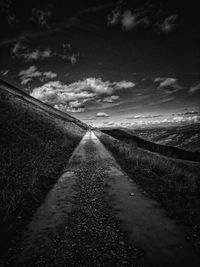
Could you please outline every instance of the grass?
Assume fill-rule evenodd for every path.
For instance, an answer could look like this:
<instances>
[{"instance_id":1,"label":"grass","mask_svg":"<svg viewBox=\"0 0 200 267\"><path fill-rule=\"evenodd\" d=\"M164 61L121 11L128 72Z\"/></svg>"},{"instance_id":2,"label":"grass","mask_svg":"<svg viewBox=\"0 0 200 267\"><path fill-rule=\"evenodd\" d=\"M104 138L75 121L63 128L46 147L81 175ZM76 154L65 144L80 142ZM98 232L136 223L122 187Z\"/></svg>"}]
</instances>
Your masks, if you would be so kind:
<instances>
[{"instance_id":1,"label":"grass","mask_svg":"<svg viewBox=\"0 0 200 267\"><path fill-rule=\"evenodd\" d=\"M200 250L200 164L187 161L179 160L170 158L139 148L131 142L125 142L114 139L108 135L97 133L97 134L101 141L111 152L116 160L122 168L142 189L145 193L159 201L165 208L169 216L175 219L179 223L188 227L188 238L198 251Z\"/></svg>"},{"instance_id":2,"label":"grass","mask_svg":"<svg viewBox=\"0 0 200 267\"><path fill-rule=\"evenodd\" d=\"M130 130L124 129L109 129L102 131L104 132L115 138L129 143L133 143L134 144L140 148L149 150L149 151L158 153L165 156L180 159L193 161L198 162L200 162L200 153L196 151L197 152L188 151L181 149L177 147L170 146L158 144L145 140L139 137L132 134Z\"/></svg>"},{"instance_id":3,"label":"grass","mask_svg":"<svg viewBox=\"0 0 200 267\"><path fill-rule=\"evenodd\" d=\"M15 236L19 234L36 209L45 197L46 194L59 177L66 165L68 160L81 138L85 130L70 122L60 120L37 108L7 93L0 92L0 149L1 153L0 160L0 235L1 236L0 245L4 247L5 253Z\"/></svg>"}]
</instances>

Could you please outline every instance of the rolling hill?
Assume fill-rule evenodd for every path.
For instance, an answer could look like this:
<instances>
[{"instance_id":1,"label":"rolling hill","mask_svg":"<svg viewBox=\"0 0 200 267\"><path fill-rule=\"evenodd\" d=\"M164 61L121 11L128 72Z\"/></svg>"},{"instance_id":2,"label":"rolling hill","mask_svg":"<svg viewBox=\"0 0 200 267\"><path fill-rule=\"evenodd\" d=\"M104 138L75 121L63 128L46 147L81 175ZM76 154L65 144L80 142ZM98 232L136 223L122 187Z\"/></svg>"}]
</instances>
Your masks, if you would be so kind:
<instances>
[{"instance_id":1,"label":"rolling hill","mask_svg":"<svg viewBox=\"0 0 200 267\"><path fill-rule=\"evenodd\" d=\"M105 128L101 130L105 133L106 133L119 140L136 145L140 148L148 150L152 152L158 153L165 156L179 159L188 160L199 162L200 160L200 153L196 151L195 152L189 151L176 147L169 145L163 145L146 140L149 135L147 134L142 138L138 136L142 135L142 134L138 134L138 132L134 130L124 129L119 128L119 129L115 128L111 128L105 129ZM139 133L142 133L139 131L138 129Z\"/></svg>"},{"instance_id":2,"label":"rolling hill","mask_svg":"<svg viewBox=\"0 0 200 267\"><path fill-rule=\"evenodd\" d=\"M194 151L200 152L200 123L195 123L197 124L193 124L181 126L165 127L133 129L128 129L128 131L132 134L141 138L155 143L158 144L176 147L179 148L186 150L196 152Z\"/></svg>"},{"instance_id":3,"label":"rolling hill","mask_svg":"<svg viewBox=\"0 0 200 267\"><path fill-rule=\"evenodd\" d=\"M11 239L18 233L20 233L26 222L40 204L51 186L57 181L74 149L86 131L88 126L82 122L67 114L59 111L33 98L17 88L1 80L0 85L0 149L1 153L0 168L0 213L1 223L0 227L1 245L6 249L10 244Z\"/></svg>"}]
</instances>

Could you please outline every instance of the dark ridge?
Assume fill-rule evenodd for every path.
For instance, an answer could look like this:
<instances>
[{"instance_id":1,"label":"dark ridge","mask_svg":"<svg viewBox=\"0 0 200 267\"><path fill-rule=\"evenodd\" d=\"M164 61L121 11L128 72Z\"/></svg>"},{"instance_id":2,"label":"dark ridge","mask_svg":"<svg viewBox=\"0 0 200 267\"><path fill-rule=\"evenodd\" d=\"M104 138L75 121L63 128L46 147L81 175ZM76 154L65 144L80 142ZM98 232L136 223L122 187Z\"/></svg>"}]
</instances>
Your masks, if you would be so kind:
<instances>
[{"instance_id":1,"label":"dark ridge","mask_svg":"<svg viewBox=\"0 0 200 267\"><path fill-rule=\"evenodd\" d=\"M149 150L149 151L158 153L165 156L175 158L177 159L188 160L196 162L200 162L200 153L198 152L192 152L184 150L179 148L157 144L154 143L143 139L134 135L128 133L124 130L120 129L105 129L101 131L121 141L127 142L131 142L143 149Z\"/></svg>"}]
</instances>

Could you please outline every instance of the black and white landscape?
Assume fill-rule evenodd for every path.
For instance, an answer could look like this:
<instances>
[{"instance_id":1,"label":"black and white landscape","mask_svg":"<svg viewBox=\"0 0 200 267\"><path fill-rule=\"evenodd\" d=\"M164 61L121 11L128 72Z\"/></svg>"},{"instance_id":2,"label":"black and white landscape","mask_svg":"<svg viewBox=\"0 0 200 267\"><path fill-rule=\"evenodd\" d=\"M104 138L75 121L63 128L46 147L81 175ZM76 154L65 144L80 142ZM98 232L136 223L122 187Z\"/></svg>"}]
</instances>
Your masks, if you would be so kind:
<instances>
[{"instance_id":1,"label":"black and white landscape","mask_svg":"<svg viewBox=\"0 0 200 267\"><path fill-rule=\"evenodd\" d=\"M0 21L1 25L0 42L0 266L42 266L106 266L183 267L200 266L200 119L199 108L200 86L200 65L198 5L195 1L129 0L108 1L103 0L79 1L50 0L40 1L0 0Z\"/></svg>"}]
</instances>

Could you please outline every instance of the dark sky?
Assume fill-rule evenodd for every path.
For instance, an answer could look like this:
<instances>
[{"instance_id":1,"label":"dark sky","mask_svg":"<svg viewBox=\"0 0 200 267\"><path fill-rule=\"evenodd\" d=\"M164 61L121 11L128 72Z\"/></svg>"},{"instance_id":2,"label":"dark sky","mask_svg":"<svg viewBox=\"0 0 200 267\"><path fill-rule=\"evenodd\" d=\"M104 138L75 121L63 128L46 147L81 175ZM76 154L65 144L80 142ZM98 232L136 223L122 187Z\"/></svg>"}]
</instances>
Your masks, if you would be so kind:
<instances>
[{"instance_id":1,"label":"dark sky","mask_svg":"<svg viewBox=\"0 0 200 267\"><path fill-rule=\"evenodd\" d=\"M39 99L90 123L94 125L102 125L145 126L149 125L191 123L199 121L200 74L199 9L195 1L140 1L105 1L101 0L85 1L57 1L53 0L41 1L0 0L0 21L1 25L0 42L0 74L1 78L10 82Z\"/></svg>"}]
</instances>

